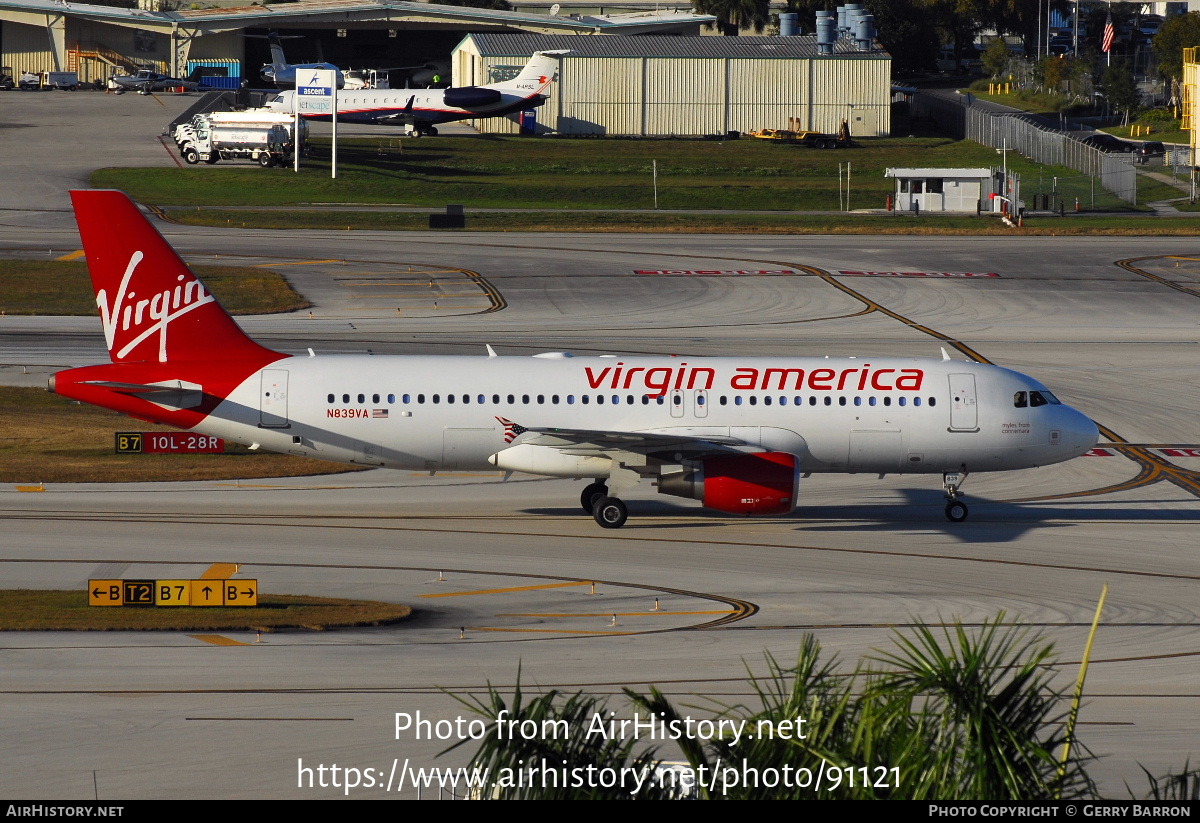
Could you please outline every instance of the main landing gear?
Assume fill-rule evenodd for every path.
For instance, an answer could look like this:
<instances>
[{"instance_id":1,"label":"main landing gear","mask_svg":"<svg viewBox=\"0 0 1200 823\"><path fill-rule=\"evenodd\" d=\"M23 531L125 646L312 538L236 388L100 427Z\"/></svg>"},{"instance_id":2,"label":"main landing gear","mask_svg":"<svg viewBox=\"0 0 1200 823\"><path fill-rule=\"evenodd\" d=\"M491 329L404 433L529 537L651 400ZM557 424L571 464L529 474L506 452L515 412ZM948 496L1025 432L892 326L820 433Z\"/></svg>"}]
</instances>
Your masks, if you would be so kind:
<instances>
[{"instance_id":1,"label":"main landing gear","mask_svg":"<svg viewBox=\"0 0 1200 823\"><path fill-rule=\"evenodd\" d=\"M962 522L967 518L969 511L968 507L959 498L959 491L968 474L964 472L943 472L943 487L947 502L945 509L946 517L952 522Z\"/></svg>"},{"instance_id":2,"label":"main landing gear","mask_svg":"<svg viewBox=\"0 0 1200 823\"><path fill-rule=\"evenodd\" d=\"M585 513L590 514L601 527L611 529L621 528L628 519L628 510L626 504L618 498L609 496L609 491L607 485L599 480L586 486L581 494L580 499L581 506Z\"/></svg>"}]
</instances>

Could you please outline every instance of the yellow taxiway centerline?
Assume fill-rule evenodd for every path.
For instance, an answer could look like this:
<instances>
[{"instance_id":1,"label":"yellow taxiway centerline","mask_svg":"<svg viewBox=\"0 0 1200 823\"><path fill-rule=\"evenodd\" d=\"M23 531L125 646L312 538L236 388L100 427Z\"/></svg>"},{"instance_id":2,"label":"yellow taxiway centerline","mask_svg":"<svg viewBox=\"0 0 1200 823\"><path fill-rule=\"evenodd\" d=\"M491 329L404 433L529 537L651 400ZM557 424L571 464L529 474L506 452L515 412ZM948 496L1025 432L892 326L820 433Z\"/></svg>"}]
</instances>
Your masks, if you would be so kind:
<instances>
[{"instance_id":1,"label":"yellow taxiway centerline","mask_svg":"<svg viewBox=\"0 0 1200 823\"><path fill-rule=\"evenodd\" d=\"M560 618L573 617L609 617L613 615L620 616L695 615L735 614L734 610L682 611L662 611L632 612L575 613L498 613L498 617L556 617Z\"/></svg>"},{"instance_id":2,"label":"yellow taxiway centerline","mask_svg":"<svg viewBox=\"0 0 1200 823\"><path fill-rule=\"evenodd\" d=\"M590 581L576 581L578 582L556 583L491 589L419 595L425 598L433 598L465 596L516 592L591 585Z\"/></svg>"},{"instance_id":3,"label":"yellow taxiway centerline","mask_svg":"<svg viewBox=\"0 0 1200 823\"><path fill-rule=\"evenodd\" d=\"M325 260L300 261L296 262L277 262L251 265L255 267L272 268L284 266L291 266L308 265L323 264L342 263L343 261L335 259L329 259Z\"/></svg>"},{"instance_id":4,"label":"yellow taxiway centerline","mask_svg":"<svg viewBox=\"0 0 1200 823\"><path fill-rule=\"evenodd\" d=\"M188 636L206 643L222 646L248 646L252 644L239 641L219 635L202 635L198 634Z\"/></svg>"}]
</instances>

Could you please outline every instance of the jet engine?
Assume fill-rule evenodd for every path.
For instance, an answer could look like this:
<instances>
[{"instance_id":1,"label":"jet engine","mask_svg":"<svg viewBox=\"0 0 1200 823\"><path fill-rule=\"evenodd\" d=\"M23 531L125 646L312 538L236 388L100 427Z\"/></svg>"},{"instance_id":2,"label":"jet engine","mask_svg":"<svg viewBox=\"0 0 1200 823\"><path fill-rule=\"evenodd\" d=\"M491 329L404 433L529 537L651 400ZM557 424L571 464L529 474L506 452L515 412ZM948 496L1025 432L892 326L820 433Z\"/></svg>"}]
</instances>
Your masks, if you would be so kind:
<instances>
[{"instance_id":1,"label":"jet engine","mask_svg":"<svg viewBox=\"0 0 1200 823\"><path fill-rule=\"evenodd\" d=\"M734 514L753 515L777 515L789 513L796 505L800 471L798 458L793 454L781 452L728 455L708 457L683 467L682 471L663 474L658 481L659 493L700 500L705 507Z\"/></svg>"},{"instance_id":2,"label":"jet engine","mask_svg":"<svg viewBox=\"0 0 1200 823\"><path fill-rule=\"evenodd\" d=\"M468 110L473 110L498 103L503 99L500 92L494 89L475 87L459 87L445 89L443 101L446 105Z\"/></svg>"}]
</instances>

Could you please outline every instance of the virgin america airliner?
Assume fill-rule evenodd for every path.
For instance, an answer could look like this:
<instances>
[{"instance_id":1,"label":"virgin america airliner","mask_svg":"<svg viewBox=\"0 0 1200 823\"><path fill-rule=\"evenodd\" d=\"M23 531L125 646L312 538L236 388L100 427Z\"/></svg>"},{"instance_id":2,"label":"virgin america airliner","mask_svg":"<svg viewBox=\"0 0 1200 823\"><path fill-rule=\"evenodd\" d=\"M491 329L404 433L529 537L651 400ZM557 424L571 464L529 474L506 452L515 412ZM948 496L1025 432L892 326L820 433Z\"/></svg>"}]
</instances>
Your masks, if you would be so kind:
<instances>
[{"instance_id":1,"label":"virgin america airliner","mask_svg":"<svg viewBox=\"0 0 1200 823\"><path fill-rule=\"evenodd\" d=\"M796 506L800 479L814 473L941 474L950 521L968 516L958 490L967 473L1022 469L1056 463L1087 453L1099 437L1090 418L1061 402L1038 381L1012 370L968 361L891 357L754 357L576 356L561 351L528 356L497 356L490 346L478 356L288 355L268 349L248 338L130 200L117 191L76 191L72 197L111 363L60 371L49 380L51 391L146 420L263 449L345 463L419 470L495 470L591 480L581 492L581 507L604 528L622 527L629 513L621 497L648 478L662 494L695 499L712 509L738 515L785 515Z\"/></svg>"}]
</instances>

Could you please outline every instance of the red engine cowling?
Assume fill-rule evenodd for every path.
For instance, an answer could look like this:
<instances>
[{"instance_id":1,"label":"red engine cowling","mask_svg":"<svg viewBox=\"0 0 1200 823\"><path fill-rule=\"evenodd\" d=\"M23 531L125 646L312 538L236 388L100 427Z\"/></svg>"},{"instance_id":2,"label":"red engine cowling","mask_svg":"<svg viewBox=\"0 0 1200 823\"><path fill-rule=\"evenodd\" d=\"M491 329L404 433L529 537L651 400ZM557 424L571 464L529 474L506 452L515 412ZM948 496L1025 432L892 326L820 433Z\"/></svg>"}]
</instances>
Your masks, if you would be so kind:
<instances>
[{"instance_id":1,"label":"red engine cowling","mask_svg":"<svg viewBox=\"0 0 1200 823\"><path fill-rule=\"evenodd\" d=\"M661 476L658 484L660 493L701 500L706 507L733 514L754 515L776 515L789 513L796 505L800 470L796 455L780 452L708 457L681 473Z\"/></svg>"}]
</instances>

